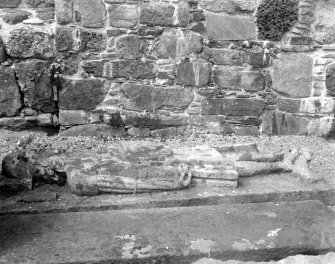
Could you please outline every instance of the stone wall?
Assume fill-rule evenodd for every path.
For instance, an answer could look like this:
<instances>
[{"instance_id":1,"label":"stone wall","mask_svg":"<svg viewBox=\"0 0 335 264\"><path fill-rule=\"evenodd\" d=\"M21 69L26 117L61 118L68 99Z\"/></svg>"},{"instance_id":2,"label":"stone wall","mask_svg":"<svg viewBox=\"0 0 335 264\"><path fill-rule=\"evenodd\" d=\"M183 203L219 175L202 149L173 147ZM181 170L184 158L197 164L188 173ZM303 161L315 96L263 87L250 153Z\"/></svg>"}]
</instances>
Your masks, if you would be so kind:
<instances>
[{"instance_id":1,"label":"stone wall","mask_svg":"<svg viewBox=\"0 0 335 264\"><path fill-rule=\"evenodd\" d=\"M32 127L60 127L63 134L99 133L104 129L120 135L127 134L138 136L159 136L207 132L243 135L256 135L260 133L285 135L289 134L329 136L334 132L335 60L335 2L323 0L287 0L283 1L271 0L174 0L167 1L110 0L0 0L0 36L0 127L15 129L26 129Z\"/></svg>"}]
</instances>

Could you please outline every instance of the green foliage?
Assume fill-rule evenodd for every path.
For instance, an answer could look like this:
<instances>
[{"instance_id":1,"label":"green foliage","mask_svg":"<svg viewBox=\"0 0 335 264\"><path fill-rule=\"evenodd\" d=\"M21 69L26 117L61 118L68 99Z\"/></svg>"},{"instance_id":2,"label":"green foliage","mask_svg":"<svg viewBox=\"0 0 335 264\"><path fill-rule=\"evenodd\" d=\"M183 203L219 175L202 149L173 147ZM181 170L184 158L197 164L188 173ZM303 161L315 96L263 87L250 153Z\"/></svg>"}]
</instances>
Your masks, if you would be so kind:
<instances>
[{"instance_id":1,"label":"green foliage","mask_svg":"<svg viewBox=\"0 0 335 264\"><path fill-rule=\"evenodd\" d=\"M111 114L111 118L108 120L107 124L113 127L113 128L117 128L124 127L125 125L121 116L120 112L116 112L115 114Z\"/></svg>"},{"instance_id":2,"label":"green foliage","mask_svg":"<svg viewBox=\"0 0 335 264\"><path fill-rule=\"evenodd\" d=\"M298 19L298 0L263 0L259 6L256 15L257 19L256 22L258 29L258 35L260 39L266 39L276 41L280 40L284 33L289 31Z\"/></svg>"},{"instance_id":3,"label":"green foliage","mask_svg":"<svg viewBox=\"0 0 335 264\"><path fill-rule=\"evenodd\" d=\"M59 59L57 59L56 62L52 63L47 71L50 78L51 83L53 86L57 86L57 88L59 88L61 87L61 83L62 73L65 69L65 64Z\"/></svg>"}]
</instances>

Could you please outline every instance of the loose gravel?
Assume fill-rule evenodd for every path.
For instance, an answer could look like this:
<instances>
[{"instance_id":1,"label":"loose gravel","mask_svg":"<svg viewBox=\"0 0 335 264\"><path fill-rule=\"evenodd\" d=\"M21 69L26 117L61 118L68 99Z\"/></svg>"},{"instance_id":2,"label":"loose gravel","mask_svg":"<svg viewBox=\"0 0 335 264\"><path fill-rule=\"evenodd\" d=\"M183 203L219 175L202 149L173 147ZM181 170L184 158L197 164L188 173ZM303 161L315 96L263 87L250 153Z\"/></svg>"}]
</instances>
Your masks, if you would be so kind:
<instances>
[{"instance_id":1,"label":"loose gravel","mask_svg":"<svg viewBox=\"0 0 335 264\"><path fill-rule=\"evenodd\" d=\"M63 151L71 151L89 149L98 149L107 148L118 142L127 141L138 141L162 143L171 146L193 146L205 144L215 147L230 144L250 143L257 142L260 151L267 153L282 151L286 152L295 147L305 147L311 150L314 155L310 166L313 172L323 175L327 182L335 186L335 143L322 138L309 136L261 136L257 137L245 136L225 136L214 134L195 134L185 137L182 136L169 139L145 138L146 139L134 138L89 137L72 137L48 136L42 132L29 132L27 131L17 132L5 130L0 130L0 162L4 156L18 148L24 142L30 137L32 137L32 141L29 146L36 149L45 149L52 148L59 149Z\"/></svg>"}]
</instances>

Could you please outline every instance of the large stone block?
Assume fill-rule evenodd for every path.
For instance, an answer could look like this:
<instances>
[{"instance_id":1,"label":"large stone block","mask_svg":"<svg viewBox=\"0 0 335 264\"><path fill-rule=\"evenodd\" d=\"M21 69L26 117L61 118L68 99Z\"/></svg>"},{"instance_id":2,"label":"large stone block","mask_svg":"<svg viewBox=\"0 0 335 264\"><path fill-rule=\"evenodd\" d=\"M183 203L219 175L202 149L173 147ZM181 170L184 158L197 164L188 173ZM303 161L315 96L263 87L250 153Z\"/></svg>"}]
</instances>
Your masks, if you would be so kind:
<instances>
[{"instance_id":1,"label":"large stone block","mask_svg":"<svg viewBox=\"0 0 335 264\"><path fill-rule=\"evenodd\" d=\"M112 76L115 77L124 77L129 79L132 78L151 79L155 78L155 72L154 67L155 65L153 61L131 60L125 60L123 61L117 61L112 63Z\"/></svg>"},{"instance_id":2,"label":"large stone block","mask_svg":"<svg viewBox=\"0 0 335 264\"><path fill-rule=\"evenodd\" d=\"M59 51L67 51L72 49L74 41L74 30L70 28L66 27L56 27L55 34L55 41L56 49Z\"/></svg>"},{"instance_id":3,"label":"large stone block","mask_svg":"<svg viewBox=\"0 0 335 264\"><path fill-rule=\"evenodd\" d=\"M243 52L239 50L229 49L219 49L213 48L215 49L210 49L210 52L214 61L215 64L224 65L229 65L233 66L233 65L237 66L241 66L243 62L242 57Z\"/></svg>"},{"instance_id":4,"label":"large stone block","mask_svg":"<svg viewBox=\"0 0 335 264\"><path fill-rule=\"evenodd\" d=\"M81 31L80 29L80 38L81 44L80 46L82 51L90 50L93 51L101 51L106 49L107 47L107 37L106 33L95 31L91 31L82 29Z\"/></svg>"},{"instance_id":5,"label":"large stone block","mask_svg":"<svg viewBox=\"0 0 335 264\"><path fill-rule=\"evenodd\" d=\"M119 38L116 42L116 50L118 57L118 58L125 59L135 59L139 57L140 56L141 42L140 38L134 35L127 35Z\"/></svg>"},{"instance_id":6,"label":"large stone block","mask_svg":"<svg viewBox=\"0 0 335 264\"><path fill-rule=\"evenodd\" d=\"M0 8L16 8L21 2L21 0L0 0Z\"/></svg>"},{"instance_id":7,"label":"large stone block","mask_svg":"<svg viewBox=\"0 0 335 264\"><path fill-rule=\"evenodd\" d=\"M55 0L56 8L56 14L57 22L60 24L67 24L73 21L73 0Z\"/></svg>"},{"instance_id":8,"label":"large stone block","mask_svg":"<svg viewBox=\"0 0 335 264\"><path fill-rule=\"evenodd\" d=\"M213 98L211 99L205 99L201 101L202 113L204 115L216 115L237 116L259 116L263 114L266 105L264 100L258 99L234 98Z\"/></svg>"},{"instance_id":9,"label":"large stone block","mask_svg":"<svg viewBox=\"0 0 335 264\"><path fill-rule=\"evenodd\" d=\"M47 113L57 112L57 108L53 99L52 84L51 86L50 78L46 72L48 68L49 64L47 61L36 59L32 59L34 60L29 60L20 62L15 65L16 75L20 86L24 96L24 103L27 107Z\"/></svg>"},{"instance_id":10,"label":"large stone block","mask_svg":"<svg viewBox=\"0 0 335 264\"><path fill-rule=\"evenodd\" d=\"M311 95L312 83L312 78L313 58L307 55L299 53L298 54L292 53L282 53L278 55L279 59L275 61L274 65L274 69L273 73L272 80L273 89L286 96L295 98L308 97Z\"/></svg>"},{"instance_id":11,"label":"large stone block","mask_svg":"<svg viewBox=\"0 0 335 264\"><path fill-rule=\"evenodd\" d=\"M111 5L108 10L109 14L110 27L111 26L119 28L132 28L136 26L138 22L139 18L139 14L138 7L135 5Z\"/></svg>"},{"instance_id":12,"label":"large stone block","mask_svg":"<svg viewBox=\"0 0 335 264\"><path fill-rule=\"evenodd\" d=\"M335 96L335 63L330 63L332 64L327 65L326 72L326 84L327 94L331 96Z\"/></svg>"},{"instance_id":13,"label":"large stone block","mask_svg":"<svg viewBox=\"0 0 335 264\"><path fill-rule=\"evenodd\" d=\"M15 74L14 69L8 68L10 67L5 67L1 66L0 69L0 117L11 117L17 115L22 107L19 87L16 82Z\"/></svg>"},{"instance_id":14,"label":"large stone block","mask_svg":"<svg viewBox=\"0 0 335 264\"><path fill-rule=\"evenodd\" d=\"M82 66L85 72L89 73L93 73L94 76L99 77L103 77L104 75L104 67L105 63L102 61L86 61L84 62L83 62Z\"/></svg>"},{"instance_id":15,"label":"large stone block","mask_svg":"<svg viewBox=\"0 0 335 264\"><path fill-rule=\"evenodd\" d=\"M223 89L242 90L253 92L259 91L265 89L266 80L264 74L260 71L253 71L243 70L234 67L217 65L213 67L214 81L218 87Z\"/></svg>"},{"instance_id":16,"label":"large stone block","mask_svg":"<svg viewBox=\"0 0 335 264\"><path fill-rule=\"evenodd\" d=\"M231 16L214 13L209 12L206 14L206 18L207 34L210 41L235 40L251 40L256 38L256 26L254 22L251 18L243 17Z\"/></svg>"},{"instance_id":17,"label":"large stone block","mask_svg":"<svg viewBox=\"0 0 335 264\"><path fill-rule=\"evenodd\" d=\"M6 11L8 12L3 16L2 20L8 24L13 25L20 23L25 20L29 18L32 14L29 12L23 10L17 9L13 9L13 10Z\"/></svg>"},{"instance_id":18,"label":"large stone block","mask_svg":"<svg viewBox=\"0 0 335 264\"><path fill-rule=\"evenodd\" d=\"M44 30L37 27L31 27L27 26L25 27L18 28L9 32L8 42L6 42L6 49L8 54L13 57L24 58L36 57L37 58L50 58L54 56L54 48L53 41L49 33Z\"/></svg>"},{"instance_id":19,"label":"large stone block","mask_svg":"<svg viewBox=\"0 0 335 264\"><path fill-rule=\"evenodd\" d=\"M307 118L302 116L274 111L267 111L263 117L262 131L267 134L274 135L307 135L308 131L308 127L309 121Z\"/></svg>"},{"instance_id":20,"label":"large stone block","mask_svg":"<svg viewBox=\"0 0 335 264\"><path fill-rule=\"evenodd\" d=\"M204 60L195 60L197 61L187 62L189 61L184 61L180 64L177 67L177 73L176 83L181 85L202 86L206 85L209 81L210 76L211 72L211 65L208 61Z\"/></svg>"},{"instance_id":21,"label":"large stone block","mask_svg":"<svg viewBox=\"0 0 335 264\"><path fill-rule=\"evenodd\" d=\"M89 123L89 119L90 115L88 111L78 110L60 110L59 113L59 124L63 126L83 125Z\"/></svg>"},{"instance_id":22,"label":"large stone block","mask_svg":"<svg viewBox=\"0 0 335 264\"><path fill-rule=\"evenodd\" d=\"M174 58L182 56L186 56L192 53L196 53L201 51L203 46L203 39L201 35L197 33L190 31L184 31L173 29L169 30L165 30L159 39L156 49L158 55L163 58L170 58L168 57Z\"/></svg>"},{"instance_id":23,"label":"large stone block","mask_svg":"<svg viewBox=\"0 0 335 264\"><path fill-rule=\"evenodd\" d=\"M101 102L102 102L107 92L105 86L105 82L97 79L88 79L84 80L64 80L62 85L62 89L59 94L59 108L62 110L92 110Z\"/></svg>"},{"instance_id":24,"label":"large stone block","mask_svg":"<svg viewBox=\"0 0 335 264\"><path fill-rule=\"evenodd\" d=\"M146 110L153 111L164 108L171 109L175 109L179 110L184 109L193 101L193 88L171 87L155 87L148 85L137 84L131 83L126 83L122 85L121 89L128 100L124 105L127 110L135 110L139 111Z\"/></svg>"},{"instance_id":25,"label":"large stone block","mask_svg":"<svg viewBox=\"0 0 335 264\"><path fill-rule=\"evenodd\" d=\"M315 4L316 8L311 20L312 20L316 21L315 26L314 38L318 43L323 44L331 44L335 43L335 36L334 32L335 28L335 22L333 14L334 14L335 10L335 2L333 1L316 1Z\"/></svg>"},{"instance_id":26,"label":"large stone block","mask_svg":"<svg viewBox=\"0 0 335 264\"><path fill-rule=\"evenodd\" d=\"M81 25L85 27L94 28L99 28L104 27L104 25L106 18L106 10L105 5L102 0L80 0L79 3L79 10L81 17Z\"/></svg>"},{"instance_id":27,"label":"large stone block","mask_svg":"<svg viewBox=\"0 0 335 264\"><path fill-rule=\"evenodd\" d=\"M141 24L145 24L151 26L173 26L175 21L175 7L176 6L165 3L155 3L151 4L144 4L141 9L140 16L140 22Z\"/></svg>"}]
</instances>

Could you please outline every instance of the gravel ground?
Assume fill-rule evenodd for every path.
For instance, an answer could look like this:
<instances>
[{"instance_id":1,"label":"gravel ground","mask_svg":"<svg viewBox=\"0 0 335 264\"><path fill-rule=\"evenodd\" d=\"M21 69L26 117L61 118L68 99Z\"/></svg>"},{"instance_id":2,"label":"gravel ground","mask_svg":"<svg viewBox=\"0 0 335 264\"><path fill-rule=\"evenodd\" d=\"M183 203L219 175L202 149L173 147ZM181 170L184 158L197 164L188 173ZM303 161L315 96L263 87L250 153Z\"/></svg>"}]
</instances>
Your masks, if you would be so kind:
<instances>
[{"instance_id":1,"label":"gravel ground","mask_svg":"<svg viewBox=\"0 0 335 264\"><path fill-rule=\"evenodd\" d=\"M52 148L56 148L70 151L72 150L105 148L121 141L144 141L161 143L172 146L194 146L203 144L207 144L211 146L217 146L236 143L249 143L256 142L260 150L266 153L277 151L287 151L295 147L305 147L311 150L314 155L311 164L311 168L315 173L322 174L329 183L335 186L335 164L334 160L335 148L335 143L318 137L296 136L268 136L252 137L246 136L242 137L234 136L225 136L213 134L203 134L193 135L186 137L178 137L164 140L151 138L144 139L126 138L85 137L70 137L48 136L42 132L16 132L5 130L0 130L0 162L6 154L18 148L19 142L23 142L28 139L31 134L33 139L29 146L39 149Z\"/></svg>"}]
</instances>

